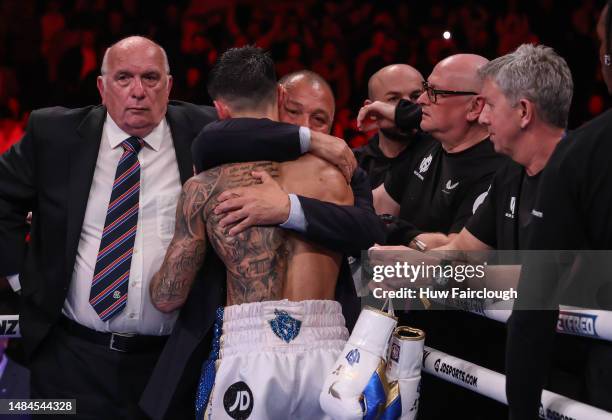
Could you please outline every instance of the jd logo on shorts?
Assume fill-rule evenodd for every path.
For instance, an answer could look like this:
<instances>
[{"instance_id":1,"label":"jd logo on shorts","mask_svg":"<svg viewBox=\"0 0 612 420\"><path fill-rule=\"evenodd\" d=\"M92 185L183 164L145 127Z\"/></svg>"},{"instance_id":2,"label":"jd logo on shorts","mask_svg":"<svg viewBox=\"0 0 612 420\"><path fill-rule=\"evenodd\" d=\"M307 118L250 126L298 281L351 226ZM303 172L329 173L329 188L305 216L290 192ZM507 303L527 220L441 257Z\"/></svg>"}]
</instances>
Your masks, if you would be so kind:
<instances>
[{"instance_id":1,"label":"jd logo on shorts","mask_svg":"<svg viewBox=\"0 0 612 420\"><path fill-rule=\"evenodd\" d=\"M437 359L434 364L434 369L437 373L439 371L441 359Z\"/></svg>"},{"instance_id":2,"label":"jd logo on shorts","mask_svg":"<svg viewBox=\"0 0 612 420\"><path fill-rule=\"evenodd\" d=\"M268 322L269 323L274 334L287 343L296 338L299 334L302 322L290 316L286 311L275 309L273 313L277 316Z\"/></svg>"},{"instance_id":3,"label":"jd logo on shorts","mask_svg":"<svg viewBox=\"0 0 612 420\"><path fill-rule=\"evenodd\" d=\"M240 381L233 384L226 390L223 398L223 402L226 413L232 418L236 420L246 420L250 415L254 407L253 395L248 385L244 382Z\"/></svg>"}]
</instances>

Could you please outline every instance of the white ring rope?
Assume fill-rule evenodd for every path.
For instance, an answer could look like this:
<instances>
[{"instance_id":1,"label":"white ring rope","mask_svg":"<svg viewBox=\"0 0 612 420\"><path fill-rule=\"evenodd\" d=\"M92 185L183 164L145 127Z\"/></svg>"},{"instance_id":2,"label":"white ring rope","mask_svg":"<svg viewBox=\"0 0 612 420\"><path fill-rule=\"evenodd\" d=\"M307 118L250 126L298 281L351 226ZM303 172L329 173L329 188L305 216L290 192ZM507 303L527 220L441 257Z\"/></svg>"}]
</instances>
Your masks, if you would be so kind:
<instances>
[{"instance_id":1,"label":"white ring rope","mask_svg":"<svg viewBox=\"0 0 612 420\"><path fill-rule=\"evenodd\" d=\"M580 308L561 305L556 332L612 341L612 312L608 311ZM500 302L489 304L477 299L452 299L454 300L438 301L447 305L483 316L506 324L511 313L512 301ZM0 315L0 338L11 338L20 337L19 324L19 315Z\"/></svg>"},{"instance_id":2,"label":"white ring rope","mask_svg":"<svg viewBox=\"0 0 612 420\"><path fill-rule=\"evenodd\" d=\"M429 347L425 346L423 361L423 370L428 373L447 381L468 389L507 405L505 389L505 375L496 372L452 356ZM540 411L540 417L545 419L584 420L612 420L612 414L594 407L575 401L554 393L543 390ZM608 311L566 310L562 308L559 324L563 316L569 317L578 315L586 317L594 317L592 331L596 333L600 325L612 326L612 316ZM20 337L19 324L19 315L0 315L0 338L13 338ZM595 324L601 313L606 316L601 318L606 321L596 327ZM507 313L503 310L485 309L483 316L487 316L487 311ZM499 320L503 322L510 316L508 312L505 317L499 316ZM592 327L583 327L587 330ZM612 327L607 329L612 332Z\"/></svg>"},{"instance_id":3,"label":"white ring rope","mask_svg":"<svg viewBox=\"0 0 612 420\"><path fill-rule=\"evenodd\" d=\"M507 405L505 386L506 377L502 374L449 355L425 345L423 361L423 371L449 382L460 386ZM612 413L578 402L549 391L543 390L540 408L540 418L553 420L599 420L612 419Z\"/></svg>"}]
</instances>

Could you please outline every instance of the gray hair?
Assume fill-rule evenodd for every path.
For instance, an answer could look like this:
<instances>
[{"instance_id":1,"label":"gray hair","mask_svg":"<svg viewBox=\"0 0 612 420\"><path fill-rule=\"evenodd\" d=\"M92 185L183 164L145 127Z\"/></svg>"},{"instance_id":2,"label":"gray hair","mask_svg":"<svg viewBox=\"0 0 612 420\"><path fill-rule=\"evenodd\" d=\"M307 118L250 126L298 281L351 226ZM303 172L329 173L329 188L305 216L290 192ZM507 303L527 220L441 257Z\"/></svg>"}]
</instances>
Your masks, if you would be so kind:
<instances>
[{"instance_id":1,"label":"gray hair","mask_svg":"<svg viewBox=\"0 0 612 420\"><path fill-rule=\"evenodd\" d=\"M126 41L131 38L140 38L144 39L148 41L152 44L159 48L162 54L164 63L164 67L166 74L170 75L170 68L168 58L165 49L158 44L151 40L145 37L139 37L129 36L131 37L124 38L115 43L106 49L103 58L101 66L101 75L105 75L108 70L108 56L111 49L118 44Z\"/></svg>"},{"instance_id":2,"label":"gray hair","mask_svg":"<svg viewBox=\"0 0 612 420\"><path fill-rule=\"evenodd\" d=\"M539 116L547 123L560 128L566 128L573 91L573 84L571 72L565 60L551 48L543 45L522 44L513 52L495 59L491 61L479 69L478 74L482 80L489 79L497 84L507 99L514 105L523 97L534 103Z\"/></svg>"}]
</instances>

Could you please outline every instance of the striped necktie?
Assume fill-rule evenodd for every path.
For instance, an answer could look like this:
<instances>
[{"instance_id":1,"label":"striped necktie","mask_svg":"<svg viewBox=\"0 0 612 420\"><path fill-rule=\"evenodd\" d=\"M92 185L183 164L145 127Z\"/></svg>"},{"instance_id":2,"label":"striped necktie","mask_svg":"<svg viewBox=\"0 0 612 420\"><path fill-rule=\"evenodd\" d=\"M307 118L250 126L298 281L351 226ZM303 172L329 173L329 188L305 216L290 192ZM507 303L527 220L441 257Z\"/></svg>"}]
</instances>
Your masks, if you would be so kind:
<instances>
[{"instance_id":1,"label":"striped necktie","mask_svg":"<svg viewBox=\"0 0 612 420\"><path fill-rule=\"evenodd\" d=\"M107 321L125 308L127 301L130 269L138 218L140 182L140 166L137 155L143 146L143 140L136 137L130 137L121 143L124 150L118 164L114 181L95 267L89 301L102 320Z\"/></svg>"}]
</instances>

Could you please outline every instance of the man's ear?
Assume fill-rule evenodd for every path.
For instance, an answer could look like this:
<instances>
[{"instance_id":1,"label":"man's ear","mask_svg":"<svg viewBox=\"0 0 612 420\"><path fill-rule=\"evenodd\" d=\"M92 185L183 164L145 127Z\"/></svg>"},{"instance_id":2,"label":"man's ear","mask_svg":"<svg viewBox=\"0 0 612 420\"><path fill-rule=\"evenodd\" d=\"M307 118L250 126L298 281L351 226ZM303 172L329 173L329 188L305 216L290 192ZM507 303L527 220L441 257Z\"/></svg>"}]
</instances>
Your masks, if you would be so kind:
<instances>
[{"instance_id":1,"label":"man's ear","mask_svg":"<svg viewBox=\"0 0 612 420\"><path fill-rule=\"evenodd\" d=\"M101 102L104 106L104 94L105 88L104 83L103 76L98 76L96 81L97 83L97 87L100 94L101 100Z\"/></svg>"},{"instance_id":2,"label":"man's ear","mask_svg":"<svg viewBox=\"0 0 612 420\"><path fill-rule=\"evenodd\" d=\"M525 129L534 119L535 115L535 107L534 103L527 99L520 99L517 105L518 111L519 109L520 125L521 129Z\"/></svg>"},{"instance_id":3,"label":"man's ear","mask_svg":"<svg viewBox=\"0 0 612 420\"><path fill-rule=\"evenodd\" d=\"M222 120L232 118L231 111L227 105L221 100L214 100L213 103L218 115L219 119Z\"/></svg>"},{"instance_id":4,"label":"man's ear","mask_svg":"<svg viewBox=\"0 0 612 420\"><path fill-rule=\"evenodd\" d=\"M173 84L173 79L172 75L168 75L167 84L168 82L167 89L168 95L169 97Z\"/></svg>"},{"instance_id":5,"label":"man's ear","mask_svg":"<svg viewBox=\"0 0 612 420\"><path fill-rule=\"evenodd\" d=\"M280 107L282 107L284 103L286 96L287 92L285 87L283 85L279 84L277 86L277 94L279 111L280 111Z\"/></svg>"},{"instance_id":6,"label":"man's ear","mask_svg":"<svg viewBox=\"0 0 612 420\"><path fill-rule=\"evenodd\" d=\"M470 102L467 115L466 117L469 122L477 122L482 111L484 107L485 102L483 97L477 94Z\"/></svg>"}]
</instances>

